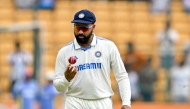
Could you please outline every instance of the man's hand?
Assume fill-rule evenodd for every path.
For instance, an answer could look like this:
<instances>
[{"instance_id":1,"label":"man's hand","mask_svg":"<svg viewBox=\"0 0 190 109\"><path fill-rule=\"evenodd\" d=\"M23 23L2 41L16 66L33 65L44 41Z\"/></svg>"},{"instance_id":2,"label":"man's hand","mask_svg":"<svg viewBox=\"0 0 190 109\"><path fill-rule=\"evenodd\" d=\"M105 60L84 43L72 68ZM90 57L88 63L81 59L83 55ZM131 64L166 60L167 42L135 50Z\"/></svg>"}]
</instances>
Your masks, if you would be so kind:
<instances>
[{"instance_id":1,"label":"man's hand","mask_svg":"<svg viewBox=\"0 0 190 109\"><path fill-rule=\"evenodd\" d=\"M67 66L67 68L65 72L65 77L69 82L73 79L76 74L78 70L78 69L70 64Z\"/></svg>"},{"instance_id":2,"label":"man's hand","mask_svg":"<svg viewBox=\"0 0 190 109\"><path fill-rule=\"evenodd\" d=\"M124 105L120 108L123 109L130 109L132 108L126 105Z\"/></svg>"}]
</instances>

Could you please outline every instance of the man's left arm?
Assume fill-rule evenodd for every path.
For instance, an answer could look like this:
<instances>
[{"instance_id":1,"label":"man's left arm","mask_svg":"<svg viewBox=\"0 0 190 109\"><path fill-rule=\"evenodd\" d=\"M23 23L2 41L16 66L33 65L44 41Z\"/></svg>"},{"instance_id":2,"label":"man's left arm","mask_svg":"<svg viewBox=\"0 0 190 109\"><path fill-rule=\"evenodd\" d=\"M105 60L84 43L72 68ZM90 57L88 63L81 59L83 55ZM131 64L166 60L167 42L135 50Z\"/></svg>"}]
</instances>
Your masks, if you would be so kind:
<instances>
[{"instance_id":1,"label":"man's left arm","mask_svg":"<svg viewBox=\"0 0 190 109\"><path fill-rule=\"evenodd\" d=\"M122 100L122 108L120 109L131 109L126 107L131 107L131 91L130 84L128 76L128 74L125 69L124 65L118 50L116 46L115 47L115 43L112 47L111 51L110 49L111 53L111 66L119 86L120 95Z\"/></svg>"}]
</instances>

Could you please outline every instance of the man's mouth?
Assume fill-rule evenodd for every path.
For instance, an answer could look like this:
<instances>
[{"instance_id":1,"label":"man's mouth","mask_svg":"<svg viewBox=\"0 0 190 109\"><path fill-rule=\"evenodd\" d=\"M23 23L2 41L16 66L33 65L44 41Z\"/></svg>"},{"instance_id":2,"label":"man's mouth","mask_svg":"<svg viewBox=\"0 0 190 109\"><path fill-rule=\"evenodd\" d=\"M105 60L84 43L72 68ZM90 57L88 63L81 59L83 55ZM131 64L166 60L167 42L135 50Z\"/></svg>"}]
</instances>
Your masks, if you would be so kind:
<instances>
[{"instance_id":1,"label":"man's mouth","mask_svg":"<svg viewBox=\"0 0 190 109\"><path fill-rule=\"evenodd\" d=\"M84 38L84 36L83 35L79 35L78 38Z\"/></svg>"}]
</instances>

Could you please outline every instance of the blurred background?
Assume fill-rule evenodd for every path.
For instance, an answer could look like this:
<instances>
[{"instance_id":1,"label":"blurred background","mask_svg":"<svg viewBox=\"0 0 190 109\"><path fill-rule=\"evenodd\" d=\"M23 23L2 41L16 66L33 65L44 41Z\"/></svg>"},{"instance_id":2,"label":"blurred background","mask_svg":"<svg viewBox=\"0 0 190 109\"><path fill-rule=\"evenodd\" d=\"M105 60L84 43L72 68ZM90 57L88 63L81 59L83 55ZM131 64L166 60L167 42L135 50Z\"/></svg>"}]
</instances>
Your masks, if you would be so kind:
<instances>
[{"instance_id":1,"label":"blurred background","mask_svg":"<svg viewBox=\"0 0 190 109\"><path fill-rule=\"evenodd\" d=\"M40 100L34 99L39 97L41 93L39 93L51 80L48 73L54 70L56 56L59 50L74 39L73 26L71 22L75 13L82 9L88 9L95 13L97 19L95 31L95 35L112 40L116 44L118 48L128 73L131 84L132 98L132 105L133 109L140 109L144 108L149 109L155 109L159 108L166 109L174 109L176 108L185 109L189 106L190 98L190 0L0 0L0 85L0 109L17 109L22 103L21 98L29 95L16 93L24 93L33 94L33 102L37 105L35 109L39 108ZM116 109L120 109L117 106L121 104L117 83L113 74L111 74L112 86L115 94L112 98ZM53 100L55 105L55 109L60 109L61 106L64 99L64 93L58 96L55 91ZM23 87L30 90L29 92L21 87L20 91L16 82L24 79ZM28 84L32 84L36 86L31 88ZM31 79L33 82L29 83L27 78Z\"/></svg>"}]
</instances>

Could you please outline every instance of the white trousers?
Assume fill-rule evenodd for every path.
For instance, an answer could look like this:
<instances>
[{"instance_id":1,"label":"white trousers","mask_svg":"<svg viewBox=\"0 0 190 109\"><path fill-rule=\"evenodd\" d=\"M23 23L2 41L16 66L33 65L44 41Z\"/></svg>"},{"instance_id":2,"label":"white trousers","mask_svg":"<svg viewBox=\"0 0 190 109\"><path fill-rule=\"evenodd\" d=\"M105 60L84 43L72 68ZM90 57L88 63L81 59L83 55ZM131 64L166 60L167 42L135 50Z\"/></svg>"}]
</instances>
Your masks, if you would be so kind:
<instances>
[{"instance_id":1,"label":"white trousers","mask_svg":"<svg viewBox=\"0 0 190 109\"><path fill-rule=\"evenodd\" d=\"M105 98L97 100L86 100L82 99L69 96L66 96L64 105L64 109L113 109L113 104L110 96L110 98Z\"/></svg>"}]
</instances>

